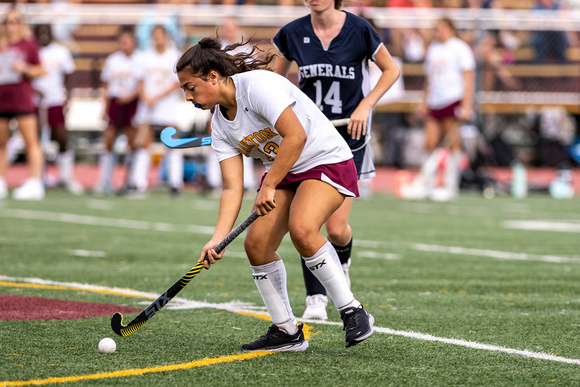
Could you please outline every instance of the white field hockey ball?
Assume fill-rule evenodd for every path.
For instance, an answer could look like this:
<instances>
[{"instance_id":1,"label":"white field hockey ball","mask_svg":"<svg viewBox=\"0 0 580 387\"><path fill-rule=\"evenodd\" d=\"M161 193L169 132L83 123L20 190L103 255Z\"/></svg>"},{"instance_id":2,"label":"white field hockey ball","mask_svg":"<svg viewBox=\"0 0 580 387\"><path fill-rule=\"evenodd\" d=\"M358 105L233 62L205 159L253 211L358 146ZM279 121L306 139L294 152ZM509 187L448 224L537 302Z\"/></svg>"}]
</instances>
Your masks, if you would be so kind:
<instances>
[{"instance_id":1,"label":"white field hockey ball","mask_svg":"<svg viewBox=\"0 0 580 387\"><path fill-rule=\"evenodd\" d=\"M98 343L98 348L101 353L114 353L116 349L116 344L114 340L110 338L104 338Z\"/></svg>"}]
</instances>

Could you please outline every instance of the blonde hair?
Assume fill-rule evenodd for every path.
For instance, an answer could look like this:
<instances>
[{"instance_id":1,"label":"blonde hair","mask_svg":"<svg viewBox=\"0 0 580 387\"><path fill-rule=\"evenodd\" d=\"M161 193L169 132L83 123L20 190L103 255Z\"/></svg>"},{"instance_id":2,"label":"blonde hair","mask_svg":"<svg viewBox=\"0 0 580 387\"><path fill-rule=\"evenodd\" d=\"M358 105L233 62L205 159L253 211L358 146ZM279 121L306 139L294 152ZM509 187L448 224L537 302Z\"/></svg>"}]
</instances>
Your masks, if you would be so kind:
<instances>
[{"instance_id":1,"label":"blonde hair","mask_svg":"<svg viewBox=\"0 0 580 387\"><path fill-rule=\"evenodd\" d=\"M26 23L22 14L14 7L7 11L2 22L4 29L4 33L6 40L8 37L5 28L7 20L10 15L14 16L18 18L20 22L20 38L23 40L29 40L32 36L32 31Z\"/></svg>"}]
</instances>

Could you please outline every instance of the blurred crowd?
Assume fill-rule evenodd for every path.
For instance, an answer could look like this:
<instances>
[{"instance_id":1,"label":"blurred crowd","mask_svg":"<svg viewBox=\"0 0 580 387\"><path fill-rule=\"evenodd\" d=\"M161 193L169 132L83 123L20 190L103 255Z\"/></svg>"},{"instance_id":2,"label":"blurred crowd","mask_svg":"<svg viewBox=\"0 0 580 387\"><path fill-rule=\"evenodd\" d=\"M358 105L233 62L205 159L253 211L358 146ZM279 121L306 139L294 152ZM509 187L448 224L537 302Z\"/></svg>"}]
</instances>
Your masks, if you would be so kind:
<instances>
[{"instance_id":1,"label":"blurred crowd","mask_svg":"<svg viewBox=\"0 0 580 387\"><path fill-rule=\"evenodd\" d=\"M0 199L9 196L5 178L8 166L7 143L11 133L17 129L25 143L29 177L13 194L14 199L35 200L44 198L46 182L41 140L43 134L58 144L57 164L59 169L57 183L76 195L88 189L101 194L120 192L127 195L144 195L149 188L149 171L151 167L150 145L159 140L160 130L166 126L175 126L177 113L174 108L180 99L179 85L172 66L191 41L177 17L160 18L152 12L144 15L140 23L130 27L120 27L117 36L117 50L108 54L99 75L99 86L103 91L107 128L103 133L98 178L92 187L82 187L73 176L75 157L67 134L66 111L73 84L70 77L75 71L75 63L69 47L73 44L71 30L57 25L28 25L16 6L3 16L0 31ZM473 88L469 93L480 91L525 91L522 80L508 69L518 61L516 51L523 47L533 47L533 55L520 62L534 64L578 64L569 54L570 48L578 48L579 31L538 30L534 31L464 29L456 31L457 36L470 47L474 59ZM402 68L403 76L384 101L385 105L396 102L404 90L422 90L427 81L426 58L436 36L434 28L377 28L390 52ZM359 0L346 5L358 7L377 6L393 8L447 8L559 10L578 5L573 1L539 0L387 0L383 1ZM377 114L375 119L379 144L376 149L378 164L406 167L397 148L396 129L427 125L420 108L414 111ZM165 183L173 196L180 193L184 180L184 162L182 153L168 151L164 157L166 172ZM276 5L303 6L303 1L273 0L173 1L161 0L157 3ZM120 136L127 141L128 151L124 161L128 173L121 187L113 185L112 170L119 163L113 147ZM235 18L226 18L219 31L225 42L239 41L244 36L252 36L252 31L242 31ZM209 190L219 187L220 179L216 161L209 156L205 161L203 182ZM255 188L255 176L249 173L247 189ZM413 65L418 65L420 76L413 78ZM569 134L565 141L556 140L562 146L577 134ZM432 151L439 139L426 147ZM556 135L561 137L557 123ZM251 161L246 170L252 171ZM578 114L571 119L577 123Z\"/></svg>"}]
</instances>

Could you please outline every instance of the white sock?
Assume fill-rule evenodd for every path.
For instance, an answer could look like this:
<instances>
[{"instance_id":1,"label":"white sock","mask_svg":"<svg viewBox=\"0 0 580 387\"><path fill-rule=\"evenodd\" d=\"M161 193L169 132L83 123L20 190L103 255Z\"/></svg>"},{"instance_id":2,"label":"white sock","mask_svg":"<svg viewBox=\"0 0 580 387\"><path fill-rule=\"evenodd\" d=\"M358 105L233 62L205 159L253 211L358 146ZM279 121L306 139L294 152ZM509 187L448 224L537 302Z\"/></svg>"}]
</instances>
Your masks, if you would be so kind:
<instances>
[{"instance_id":1,"label":"white sock","mask_svg":"<svg viewBox=\"0 0 580 387\"><path fill-rule=\"evenodd\" d=\"M339 311L343 310L350 307L356 307L360 306L360 302L355 299L348 285L337 254L331 243L327 241L312 257L301 257L305 260L306 265L326 289L328 294Z\"/></svg>"},{"instance_id":2,"label":"white sock","mask_svg":"<svg viewBox=\"0 0 580 387\"><path fill-rule=\"evenodd\" d=\"M292 335L297 332L296 321L289 302L286 285L286 273L283 261L279 260L260 266L251 266L254 280L259 291L273 323L281 329L285 330L288 334Z\"/></svg>"},{"instance_id":3,"label":"white sock","mask_svg":"<svg viewBox=\"0 0 580 387\"><path fill-rule=\"evenodd\" d=\"M72 179L73 175L74 158L74 154L72 150L68 150L58 154L57 159L57 163L59 167L60 177L60 181L67 183Z\"/></svg>"},{"instance_id":4,"label":"white sock","mask_svg":"<svg viewBox=\"0 0 580 387\"><path fill-rule=\"evenodd\" d=\"M133 157L133 161L131 169L131 173L130 182L134 184L137 189L142 192L146 191L148 187L148 175L150 167L151 159L150 153L147 149L141 148L134 152Z\"/></svg>"},{"instance_id":5,"label":"white sock","mask_svg":"<svg viewBox=\"0 0 580 387\"><path fill-rule=\"evenodd\" d=\"M221 174L219 164L216 153L211 149L206 155L206 166L207 174L206 176L208 185L212 188L218 188L222 186Z\"/></svg>"},{"instance_id":6,"label":"white sock","mask_svg":"<svg viewBox=\"0 0 580 387\"><path fill-rule=\"evenodd\" d=\"M181 189L183 186L183 175L184 161L182 152L177 150L169 150L167 154L166 153L168 168L168 183L170 187Z\"/></svg>"},{"instance_id":7,"label":"white sock","mask_svg":"<svg viewBox=\"0 0 580 387\"><path fill-rule=\"evenodd\" d=\"M445 168L444 182L445 186L451 193L456 194L459 192L460 176L460 171L459 162L462 154L461 151L454 151L450 152Z\"/></svg>"},{"instance_id":8,"label":"white sock","mask_svg":"<svg viewBox=\"0 0 580 387\"><path fill-rule=\"evenodd\" d=\"M113 162L113 154L110 152L105 152L101 154L99 161L99 173L100 171L99 180L99 186L104 187L102 188L110 187L112 182Z\"/></svg>"}]
</instances>

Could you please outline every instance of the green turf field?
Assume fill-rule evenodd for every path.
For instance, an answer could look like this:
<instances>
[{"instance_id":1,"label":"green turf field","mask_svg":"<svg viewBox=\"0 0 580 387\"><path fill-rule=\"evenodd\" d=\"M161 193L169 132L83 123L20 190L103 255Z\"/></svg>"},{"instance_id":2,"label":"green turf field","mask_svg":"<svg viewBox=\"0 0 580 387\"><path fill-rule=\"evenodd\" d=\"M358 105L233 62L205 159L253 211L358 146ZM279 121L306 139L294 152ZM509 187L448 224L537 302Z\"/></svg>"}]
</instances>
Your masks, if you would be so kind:
<instances>
[{"instance_id":1,"label":"green turf field","mask_svg":"<svg viewBox=\"0 0 580 387\"><path fill-rule=\"evenodd\" d=\"M307 322L311 347L304 353L262 353L251 359L240 351L240 345L265 333L270 323L260 318L264 311L243 252L242 237L232 243L224 259L208 271L202 271L178 297L137 332L127 338L116 337L110 328L110 317L64 320L0 321L0 385L20 385L35 379L40 383L67 382L85 385L361 386L406 385L428 386L439 385L580 385L580 198L559 201L541 195L517 201L507 197L489 200L467 195L452 203L410 202L379 195L356 201L351 220L356 242L351 274L353 292L376 318L377 332L366 342L346 350L339 315L329 304L329 323ZM146 200L129 200L116 197L72 196L60 191L50 191L46 200L36 203L0 201L0 293L144 307L193 267L217 217L218 200L189 192L174 200L164 192L153 192ZM289 293L296 316L304 311L304 290L298 255L287 238L279 249L287 268ZM97 344L103 337L114 337L118 347L115 354L99 354ZM248 199L238 223L249 213L252 201ZM111 288L126 288L117 295L103 291ZM79 289L78 283L96 286L93 290ZM146 292L144 296L134 297L132 291ZM126 322L137 314L125 315Z\"/></svg>"}]
</instances>

